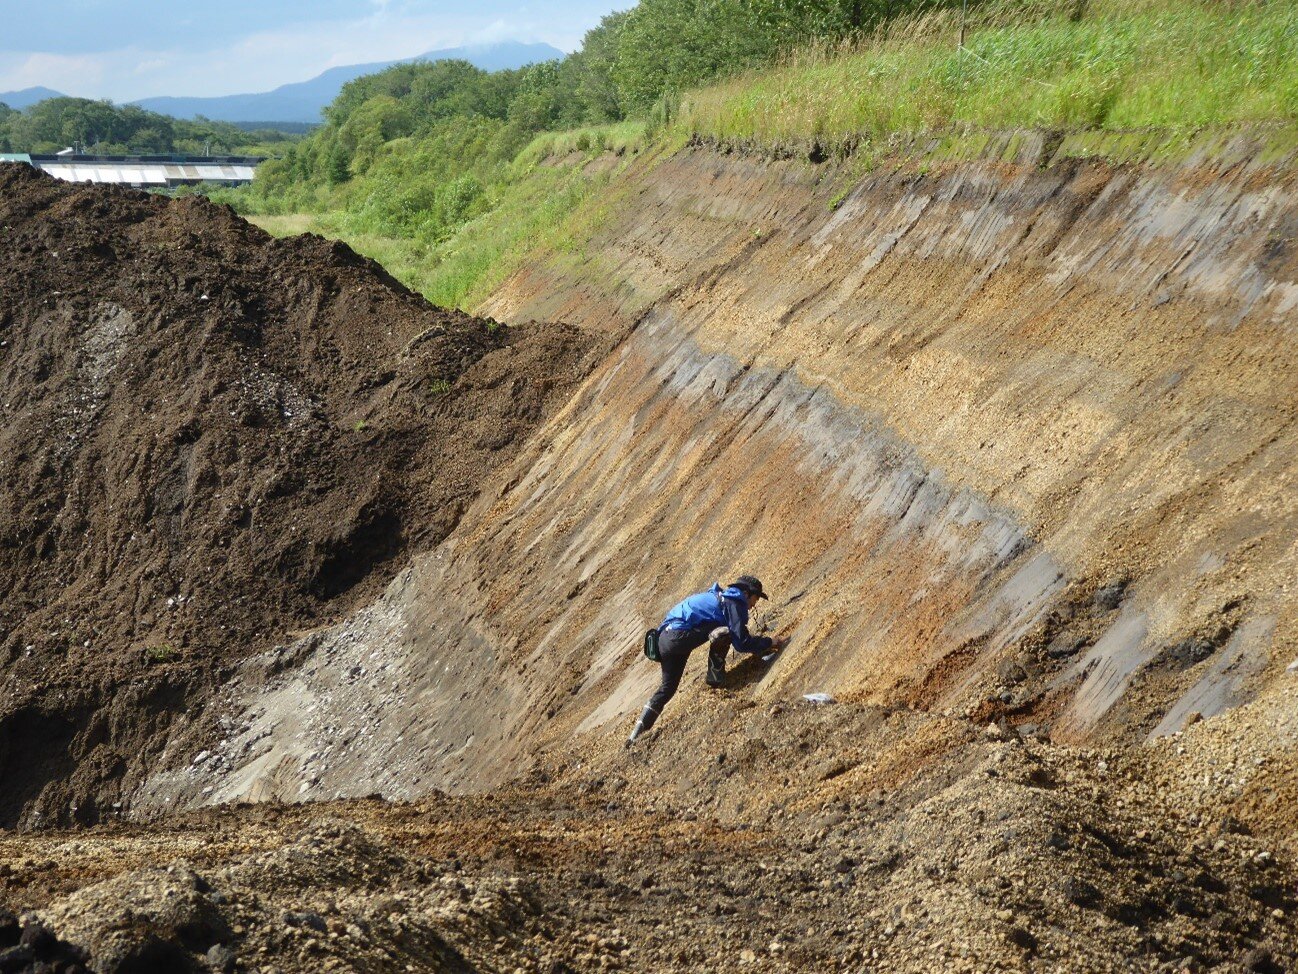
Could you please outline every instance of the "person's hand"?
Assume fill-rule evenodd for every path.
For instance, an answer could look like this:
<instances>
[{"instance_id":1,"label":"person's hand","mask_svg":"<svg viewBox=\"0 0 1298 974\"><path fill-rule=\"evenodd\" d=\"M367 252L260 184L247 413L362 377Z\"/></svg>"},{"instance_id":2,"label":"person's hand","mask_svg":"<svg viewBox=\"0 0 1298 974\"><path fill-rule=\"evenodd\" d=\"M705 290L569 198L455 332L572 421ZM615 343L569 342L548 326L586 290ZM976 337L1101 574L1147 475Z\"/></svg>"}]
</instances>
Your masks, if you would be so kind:
<instances>
[{"instance_id":1,"label":"person's hand","mask_svg":"<svg viewBox=\"0 0 1298 974\"><path fill-rule=\"evenodd\" d=\"M775 637L772 641L770 652L778 652L783 650L788 645L789 641L788 637Z\"/></svg>"}]
</instances>

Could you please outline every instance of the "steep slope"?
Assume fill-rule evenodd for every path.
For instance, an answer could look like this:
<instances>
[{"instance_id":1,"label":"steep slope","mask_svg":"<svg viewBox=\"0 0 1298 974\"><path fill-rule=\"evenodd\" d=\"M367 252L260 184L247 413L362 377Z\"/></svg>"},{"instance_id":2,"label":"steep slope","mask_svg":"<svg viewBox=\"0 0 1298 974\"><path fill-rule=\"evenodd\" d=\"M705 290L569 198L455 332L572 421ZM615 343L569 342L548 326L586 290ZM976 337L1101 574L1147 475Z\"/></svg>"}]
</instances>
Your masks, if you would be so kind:
<instances>
[{"instance_id":1,"label":"steep slope","mask_svg":"<svg viewBox=\"0 0 1298 974\"><path fill-rule=\"evenodd\" d=\"M769 565L789 602L775 606L799 645L771 680L823 681L867 699L932 706L982 705L1000 663L1023 664L1038 677L999 711L1051 724L1054 739L1138 738L1177 729L1191 711L1210 717L1273 681L1293 655L1295 615L1288 589L1295 567L1293 331L1297 274L1288 170L1250 158L1246 138L1215 160L1141 169L1068 158L1066 146L1000 140L979 161L903 160L845 186L823 168L689 152L656 169L600 255L602 274L627 280L651 306L609 370L600 423L631 434L619 466L630 496L603 493L618 514L595 522L646 531L637 549L672 547L659 526L670 517L705 555L688 555L685 575L726 574L726 564ZM560 306L566 281L522 276L487 309L502 316ZM655 495L654 475L682 488ZM724 538L743 539L728 557Z\"/></svg>"},{"instance_id":2,"label":"steep slope","mask_svg":"<svg viewBox=\"0 0 1298 974\"><path fill-rule=\"evenodd\" d=\"M29 827L58 813L68 769L105 828L0 841L0 910L34 909L22 933L45 953L121 967L151 950L177 964L417 970L764 970L1278 972L1298 965L1294 927L1298 720L1292 580L1298 550L1294 482L1295 211L1292 164L1245 135L1169 162L1113 165L1055 132L905 147L866 170L699 145L645 157L574 223L595 230L525 268L483 309L503 320L563 319L609 341L579 384L508 388L556 404L521 447L480 472L476 495L447 536L401 550L277 647L245 646L139 756L97 724L60 739L7 732L13 756L43 738L41 789L24 784L16 820ZM621 743L657 672L639 656L639 633L682 594L740 571L758 571L775 597L756 623L794 637L774 665L733 660L727 690L705 690L694 669L654 732L627 750ZM354 799L282 810L277 801ZM515 365L486 371L503 388ZM0 939L21 928L0 914Z\"/></svg>"},{"instance_id":3,"label":"steep slope","mask_svg":"<svg viewBox=\"0 0 1298 974\"><path fill-rule=\"evenodd\" d=\"M435 557L417 561L368 613L299 647L301 667L267 689L253 671L228 704L241 733L226 741L238 770L159 783L158 796L325 795L489 786L516 772L534 745L576 749L619 738L656 677L636 656L636 634L681 594L742 570L759 570L777 596L764 621L794 636L792 649L767 673L747 676L742 696L764 702L822 689L844 699L1003 721L1060 742L1137 743L1289 687L1284 671L1294 654L1294 424L1292 176L1243 137L1209 157L1143 168L1076 159L1057 138L1021 134L992 141L977 159L950 159L923 146L857 179L847 170L694 148L643 166L605 206L612 217L579 254L522 272L485 309L501 318L557 317L625 337ZM342 662L358 667L347 700L362 700L364 733L325 753L344 710L335 680ZM693 688L664 717L663 734L702 734ZM1256 757L1292 755L1292 726L1249 742ZM305 693L319 704L306 721L285 710Z\"/></svg>"}]
</instances>

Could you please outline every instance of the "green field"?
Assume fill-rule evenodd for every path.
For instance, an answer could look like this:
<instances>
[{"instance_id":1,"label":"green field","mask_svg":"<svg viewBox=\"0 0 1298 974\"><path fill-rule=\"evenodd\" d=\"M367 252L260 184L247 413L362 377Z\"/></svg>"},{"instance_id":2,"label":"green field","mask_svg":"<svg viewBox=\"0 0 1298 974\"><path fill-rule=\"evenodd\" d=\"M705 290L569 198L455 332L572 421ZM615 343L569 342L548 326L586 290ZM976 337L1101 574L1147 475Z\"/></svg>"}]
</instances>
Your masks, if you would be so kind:
<instances>
[{"instance_id":1,"label":"green field","mask_svg":"<svg viewBox=\"0 0 1298 974\"><path fill-rule=\"evenodd\" d=\"M451 238L431 244L409 236L358 229L343 210L286 214L249 214L249 219L278 237L309 231L343 240L359 252L378 261L401 282L438 305L471 309L481 302L537 247L552 253L571 252L598 206L583 205L598 197L644 144L642 124L624 123L604 130L590 129L541 136L520 153L506 176L497 184L485 212L461 226Z\"/></svg>"}]
</instances>

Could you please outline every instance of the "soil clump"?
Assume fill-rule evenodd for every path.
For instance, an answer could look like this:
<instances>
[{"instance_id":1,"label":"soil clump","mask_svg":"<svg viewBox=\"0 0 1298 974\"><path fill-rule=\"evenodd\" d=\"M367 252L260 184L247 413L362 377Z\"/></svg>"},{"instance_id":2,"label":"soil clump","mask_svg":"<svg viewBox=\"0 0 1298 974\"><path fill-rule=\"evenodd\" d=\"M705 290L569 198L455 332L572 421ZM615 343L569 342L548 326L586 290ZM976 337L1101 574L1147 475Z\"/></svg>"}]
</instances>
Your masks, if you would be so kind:
<instances>
[{"instance_id":1,"label":"soil clump","mask_svg":"<svg viewBox=\"0 0 1298 974\"><path fill-rule=\"evenodd\" d=\"M278 240L199 196L175 200L120 188L60 183L24 165L0 166L0 237L7 253L0 276L0 462L0 653L4 690L0 713L0 824L28 821L95 821L107 806L102 786L121 789L139 754L219 676L220 667L339 616L378 591L411 552L445 538L483 481L572 389L597 352L579 330L555 325L510 327L430 305L343 244L309 236Z\"/></svg>"}]
</instances>

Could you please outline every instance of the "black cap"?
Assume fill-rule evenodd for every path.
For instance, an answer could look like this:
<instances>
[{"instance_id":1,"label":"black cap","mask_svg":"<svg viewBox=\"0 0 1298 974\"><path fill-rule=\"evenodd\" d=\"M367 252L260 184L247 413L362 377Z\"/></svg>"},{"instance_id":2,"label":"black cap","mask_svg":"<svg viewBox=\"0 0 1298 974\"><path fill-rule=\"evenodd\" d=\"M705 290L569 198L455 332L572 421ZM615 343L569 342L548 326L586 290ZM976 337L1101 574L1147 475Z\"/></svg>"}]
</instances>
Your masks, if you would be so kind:
<instances>
[{"instance_id":1,"label":"black cap","mask_svg":"<svg viewBox=\"0 0 1298 974\"><path fill-rule=\"evenodd\" d=\"M762 582L755 577L750 575L742 575L732 583L732 587L737 588L754 598L759 599L770 599L763 590Z\"/></svg>"}]
</instances>

